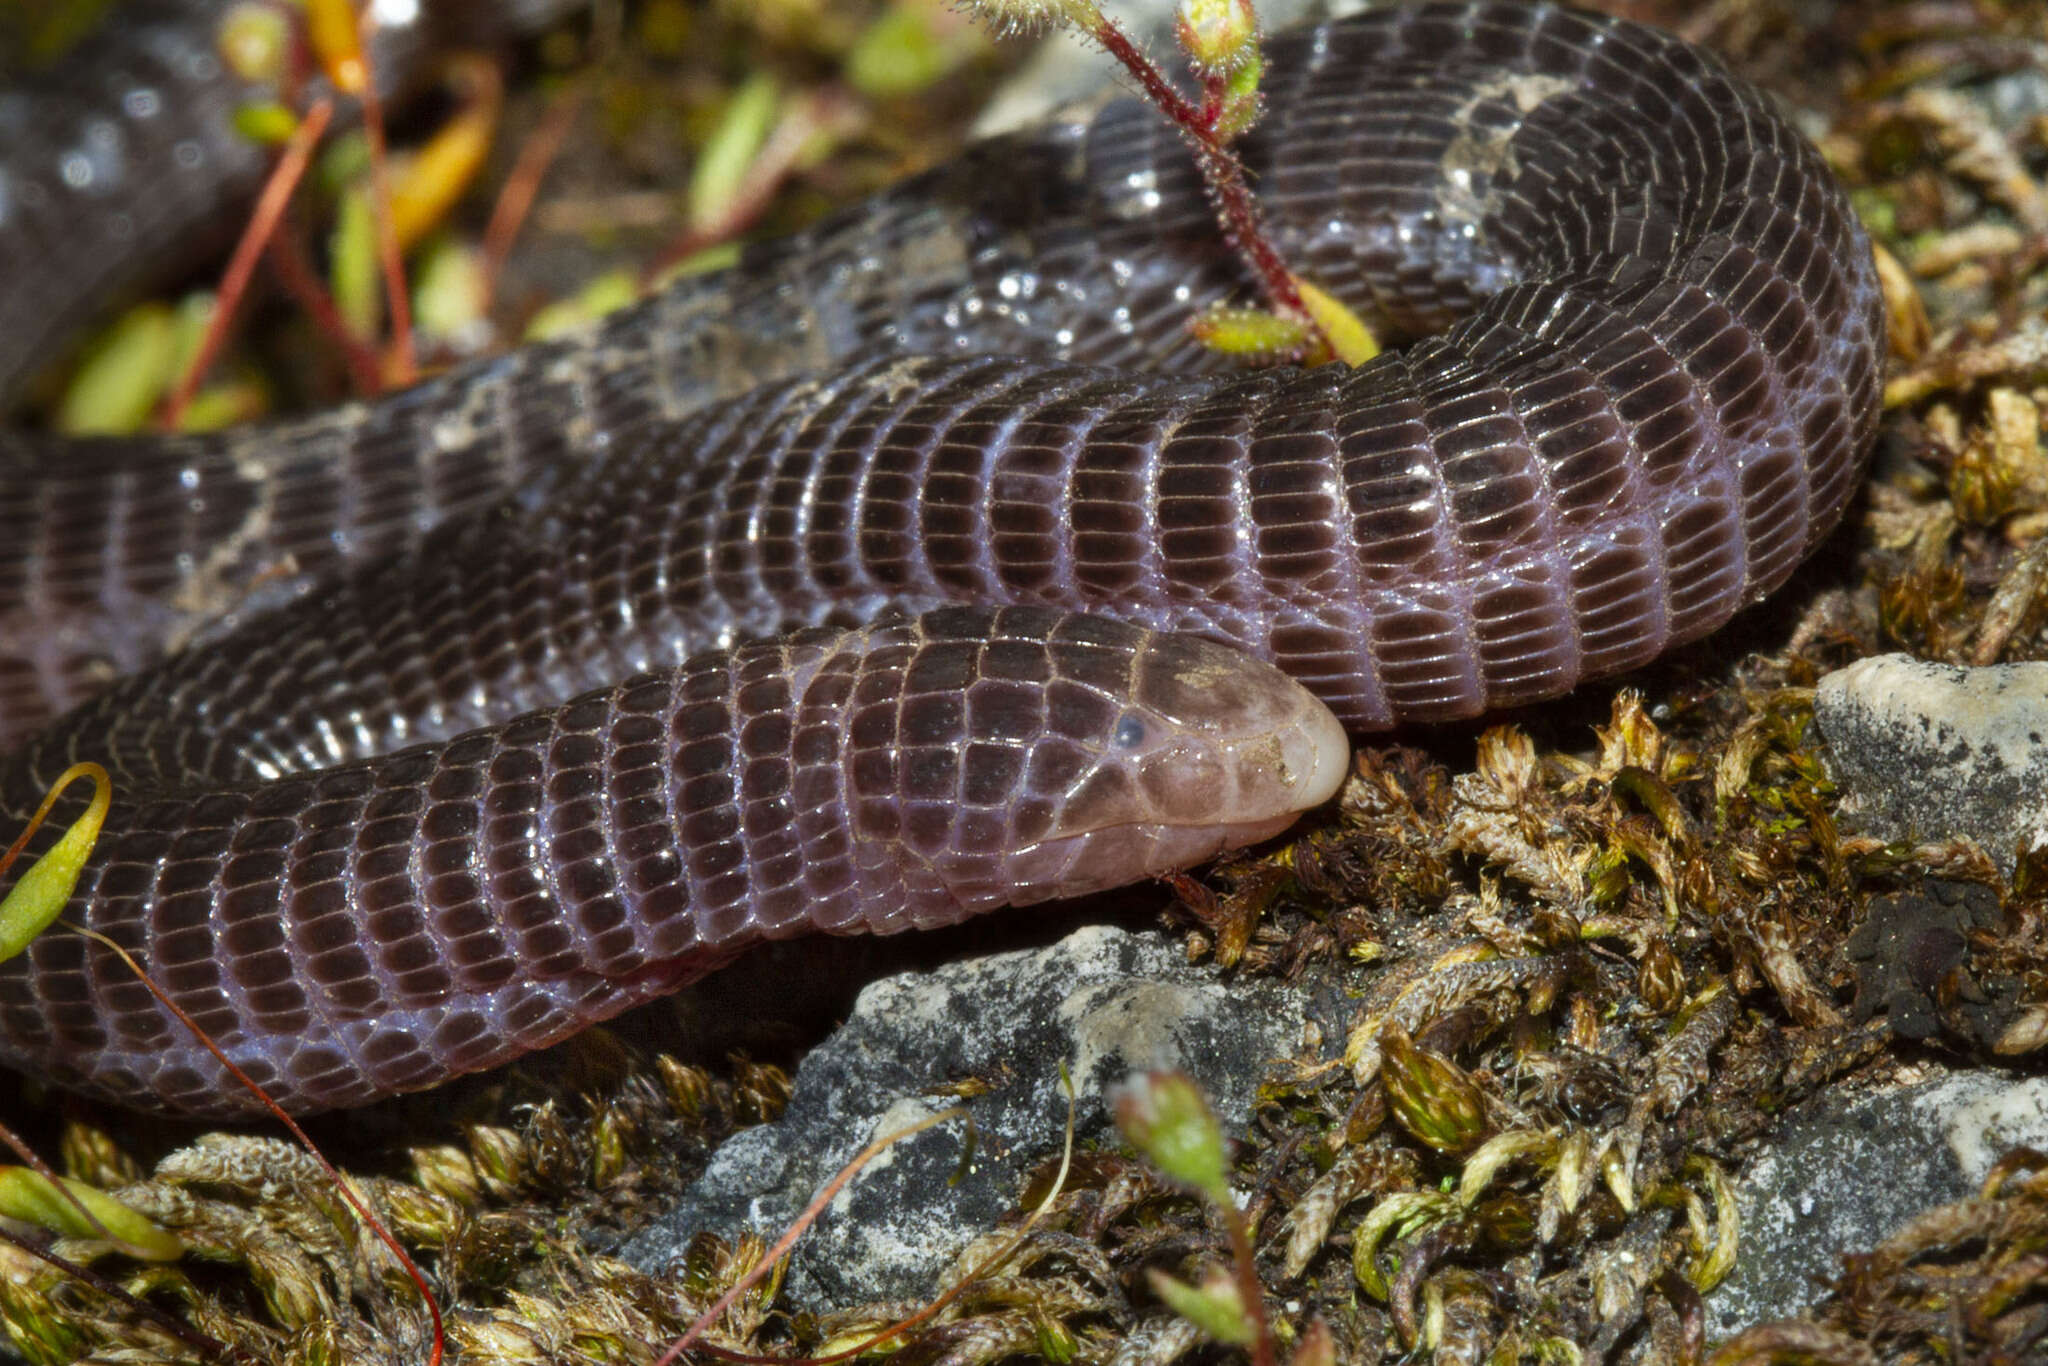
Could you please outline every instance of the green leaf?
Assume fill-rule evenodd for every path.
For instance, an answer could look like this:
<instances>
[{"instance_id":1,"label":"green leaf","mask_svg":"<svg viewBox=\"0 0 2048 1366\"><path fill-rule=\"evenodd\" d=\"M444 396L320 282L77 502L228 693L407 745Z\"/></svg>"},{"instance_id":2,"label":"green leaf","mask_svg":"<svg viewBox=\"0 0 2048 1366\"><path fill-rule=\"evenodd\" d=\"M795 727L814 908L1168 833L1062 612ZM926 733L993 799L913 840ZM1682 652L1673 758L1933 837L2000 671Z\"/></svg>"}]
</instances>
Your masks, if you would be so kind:
<instances>
[{"instance_id":1,"label":"green leaf","mask_svg":"<svg viewBox=\"0 0 2048 1366\"><path fill-rule=\"evenodd\" d=\"M1308 324L1301 319L1285 317L1267 310L1218 305L1191 319L1188 325L1191 334L1205 347L1222 355L1259 360L1285 360L1300 357L1310 344L1311 334Z\"/></svg>"},{"instance_id":2,"label":"green leaf","mask_svg":"<svg viewBox=\"0 0 2048 1366\"><path fill-rule=\"evenodd\" d=\"M336 223L330 236L330 287L337 310L352 335L360 339L374 338L381 324L383 308L383 284L379 266L375 217L368 190L357 188L344 192L338 203Z\"/></svg>"},{"instance_id":3,"label":"green leaf","mask_svg":"<svg viewBox=\"0 0 2048 1366\"><path fill-rule=\"evenodd\" d=\"M1231 1346L1248 1346L1257 1338L1257 1327L1246 1309L1235 1280L1224 1272L1207 1277L1201 1286L1190 1285L1155 1268L1148 1270L1148 1280L1153 1291L1164 1303L1215 1341Z\"/></svg>"},{"instance_id":4,"label":"green leaf","mask_svg":"<svg viewBox=\"0 0 2048 1366\"><path fill-rule=\"evenodd\" d=\"M483 326L484 270L479 252L445 234L431 239L421 252L414 274L414 316L420 336L461 344L464 335Z\"/></svg>"},{"instance_id":5,"label":"green leaf","mask_svg":"<svg viewBox=\"0 0 2048 1366\"><path fill-rule=\"evenodd\" d=\"M745 81L726 104L718 124L701 151L688 191L688 220L693 230L708 231L724 220L771 130L782 99L777 81L763 73Z\"/></svg>"},{"instance_id":6,"label":"green leaf","mask_svg":"<svg viewBox=\"0 0 2048 1366\"><path fill-rule=\"evenodd\" d=\"M68 785L79 777L92 777L97 791L87 809L66 831L60 839L19 877L0 904L0 962L18 954L60 914L70 897L83 866L96 841L111 800L111 781L100 764L80 763L61 774L31 824L33 830Z\"/></svg>"},{"instance_id":7,"label":"green leaf","mask_svg":"<svg viewBox=\"0 0 2048 1366\"><path fill-rule=\"evenodd\" d=\"M146 303L128 311L98 338L66 389L53 421L59 430L71 434L125 434L141 430L175 374L176 331L172 310L162 303Z\"/></svg>"},{"instance_id":8,"label":"green leaf","mask_svg":"<svg viewBox=\"0 0 2048 1366\"><path fill-rule=\"evenodd\" d=\"M272 100L245 104L236 109L232 120L237 133L248 141L267 147L282 146L298 130L299 122L296 113L286 105Z\"/></svg>"},{"instance_id":9,"label":"green leaf","mask_svg":"<svg viewBox=\"0 0 2048 1366\"><path fill-rule=\"evenodd\" d=\"M40 1173L24 1167L0 1167L0 1214L77 1240L105 1240L110 1236L132 1255L151 1261L174 1261L184 1253L181 1241L103 1191L79 1181L60 1177L63 1191ZM102 1227L96 1228L77 1206L82 1205Z\"/></svg>"},{"instance_id":10,"label":"green leaf","mask_svg":"<svg viewBox=\"0 0 2048 1366\"><path fill-rule=\"evenodd\" d=\"M633 303L639 296L639 288L633 273L623 269L606 273L593 279L574 295L543 307L530 318L522 340L535 341L562 335L610 312Z\"/></svg>"},{"instance_id":11,"label":"green leaf","mask_svg":"<svg viewBox=\"0 0 2048 1366\"><path fill-rule=\"evenodd\" d=\"M910 95L929 87L957 66L965 49L945 42L934 30L932 14L921 8L898 3L862 31L845 59L846 80L862 95L877 99Z\"/></svg>"}]
</instances>

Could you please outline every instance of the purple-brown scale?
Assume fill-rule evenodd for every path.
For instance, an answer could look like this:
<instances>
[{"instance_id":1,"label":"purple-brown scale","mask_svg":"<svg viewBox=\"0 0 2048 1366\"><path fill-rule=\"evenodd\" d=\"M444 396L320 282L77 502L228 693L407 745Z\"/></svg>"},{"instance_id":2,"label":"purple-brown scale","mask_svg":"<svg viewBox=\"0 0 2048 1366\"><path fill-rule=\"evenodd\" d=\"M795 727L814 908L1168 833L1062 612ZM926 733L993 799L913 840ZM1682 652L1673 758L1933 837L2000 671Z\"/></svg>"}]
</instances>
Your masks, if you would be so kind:
<instances>
[{"instance_id":1,"label":"purple-brown scale","mask_svg":"<svg viewBox=\"0 0 2048 1366\"><path fill-rule=\"evenodd\" d=\"M872 660L753 645L686 665L687 697L617 680L798 627L845 626L958 601L1089 612L1235 646L1279 666L1358 730L1547 698L1701 636L1781 582L1837 520L1861 472L1876 417L1884 324L1867 243L1838 184L1766 99L1672 36L1543 3L1384 8L1270 45L1268 117L1245 149L1283 251L1301 272L1395 328L1446 328L1357 369L1210 374L1180 324L1208 302L1249 293L1175 135L1132 105L996 145L568 340L482 364L370 407L227 436L65 446L0 436L0 500L38 533L0 548L0 732L19 742L115 667L134 668L287 556L307 572L299 601L120 684L36 742L4 778L17 812L73 751L104 755L141 787L184 792L197 772L226 790L123 808L89 910L189 991L203 1020L234 1034L248 999L293 1027L328 1021L278 1078L306 1104L335 1104L483 1063L495 1039L554 1037L613 1001L700 968L742 932L895 927L1152 872L1278 820L1270 805L1181 825L1187 793L1316 765L1268 742L1258 762L1200 745L1159 765L1109 746L1145 686L1070 641L1071 670L1031 682L1025 659L872 635ZM13 1059L138 1101L233 1106L202 1064L145 1080L136 1059L176 1046L151 1008L70 941L48 940L0 972L0 1039ZM899 875L894 911L876 910L860 889ZM1082 818L1165 834L1096 839ZM643 771L667 754L667 811ZM471 1001L422 1016L408 997Z\"/></svg>"}]
</instances>

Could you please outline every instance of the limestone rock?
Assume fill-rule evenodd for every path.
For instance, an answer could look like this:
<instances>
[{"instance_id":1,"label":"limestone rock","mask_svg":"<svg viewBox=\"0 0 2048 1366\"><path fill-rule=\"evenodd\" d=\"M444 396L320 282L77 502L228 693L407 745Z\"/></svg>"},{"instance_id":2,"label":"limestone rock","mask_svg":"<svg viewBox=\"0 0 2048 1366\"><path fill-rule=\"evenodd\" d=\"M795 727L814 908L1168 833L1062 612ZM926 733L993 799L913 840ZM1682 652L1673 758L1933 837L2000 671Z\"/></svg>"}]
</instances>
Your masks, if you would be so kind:
<instances>
[{"instance_id":1,"label":"limestone rock","mask_svg":"<svg viewBox=\"0 0 2048 1366\"><path fill-rule=\"evenodd\" d=\"M1015 1203L1026 1172L1059 1150L1067 1110L1058 1070L1065 1062L1079 1091L1078 1141L1112 1135L1102 1093L1135 1069L1159 1067L1187 1070L1206 1089L1229 1134L1242 1128L1271 1059L1292 1052L1302 1036L1306 996L1275 983L1226 979L1211 968L1190 967L1171 939L1099 926L1084 928L1049 948L993 956L879 980L862 992L847 1024L804 1058L784 1118L728 1140L675 1211L625 1244L622 1255L642 1268L657 1269L678 1256L696 1231L778 1233L855 1152L874 1139L958 1102L949 1087L968 1078L995 1079L995 1088L966 1102L976 1128L973 1165L956 1182L965 1136L960 1121L940 1124L890 1148L845 1188L795 1250L788 1301L818 1308L932 1293L960 1250Z\"/></svg>"},{"instance_id":2,"label":"limestone rock","mask_svg":"<svg viewBox=\"0 0 2048 1366\"><path fill-rule=\"evenodd\" d=\"M1841 1272L1841 1253L1871 1250L1917 1214L1975 1193L1996 1160L2015 1145L2048 1146L2048 1078L2014 1079L1992 1071L1972 1071L1851 1100L1827 1095L1789 1119L1769 1151L1746 1165L1736 1183L1742 1235L1734 1272L1707 1300L1709 1338L1724 1336L1756 1322L1795 1315L1819 1297L1818 1281Z\"/></svg>"},{"instance_id":3,"label":"limestone rock","mask_svg":"<svg viewBox=\"0 0 2048 1366\"><path fill-rule=\"evenodd\" d=\"M1862 660L1823 678L1815 694L1815 720L1827 744L1830 768L1843 794L1841 813L1852 827L1890 840L1933 841L1968 835L2009 875L2019 850L2048 838L2048 662L1965 669L1891 654Z\"/></svg>"}]
</instances>

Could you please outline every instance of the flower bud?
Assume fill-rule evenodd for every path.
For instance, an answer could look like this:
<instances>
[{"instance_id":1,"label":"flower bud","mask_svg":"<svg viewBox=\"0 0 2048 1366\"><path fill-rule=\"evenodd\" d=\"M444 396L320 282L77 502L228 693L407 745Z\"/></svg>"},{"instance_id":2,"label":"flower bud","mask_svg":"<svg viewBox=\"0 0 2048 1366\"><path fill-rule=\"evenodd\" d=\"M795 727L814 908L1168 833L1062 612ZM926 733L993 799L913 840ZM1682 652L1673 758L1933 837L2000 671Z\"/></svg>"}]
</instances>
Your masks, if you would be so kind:
<instances>
[{"instance_id":1,"label":"flower bud","mask_svg":"<svg viewBox=\"0 0 2048 1366\"><path fill-rule=\"evenodd\" d=\"M1173 1072L1136 1072L1114 1095L1115 1120L1126 1139L1167 1176L1198 1191L1220 1207L1230 1205L1223 1140L1217 1121L1196 1084L1184 1074Z\"/></svg>"},{"instance_id":2,"label":"flower bud","mask_svg":"<svg viewBox=\"0 0 2048 1366\"><path fill-rule=\"evenodd\" d=\"M227 10L218 21L215 31L215 46L225 65L241 80L253 83L275 82L283 75L292 40L289 18L273 6L256 3L239 3Z\"/></svg>"},{"instance_id":3,"label":"flower bud","mask_svg":"<svg viewBox=\"0 0 2048 1366\"><path fill-rule=\"evenodd\" d=\"M1250 57L1255 56L1258 36L1256 17L1249 0L1179 0L1176 16L1176 36L1181 46L1199 67L1210 74L1225 75L1233 72Z\"/></svg>"}]
</instances>

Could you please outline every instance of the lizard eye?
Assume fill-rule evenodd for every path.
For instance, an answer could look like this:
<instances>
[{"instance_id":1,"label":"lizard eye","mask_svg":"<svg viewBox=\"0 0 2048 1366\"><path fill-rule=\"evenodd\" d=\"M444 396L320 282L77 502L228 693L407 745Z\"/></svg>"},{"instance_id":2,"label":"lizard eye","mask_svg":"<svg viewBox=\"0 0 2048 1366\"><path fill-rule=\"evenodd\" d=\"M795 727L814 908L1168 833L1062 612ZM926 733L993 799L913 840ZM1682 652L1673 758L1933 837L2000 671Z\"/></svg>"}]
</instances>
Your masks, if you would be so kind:
<instances>
[{"instance_id":1,"label":"lizard eye","mask_svg":"<svg viewBox=\"0 0 2048 1366\"><path fill-rule=\"evenodd\" d=\"M1113 744L1120 749L1134 749L1144 742L1147 732L1144 722L1137 717L1127 715L1119 720L1113 733Z\"/></svg>"}]
</instances>

